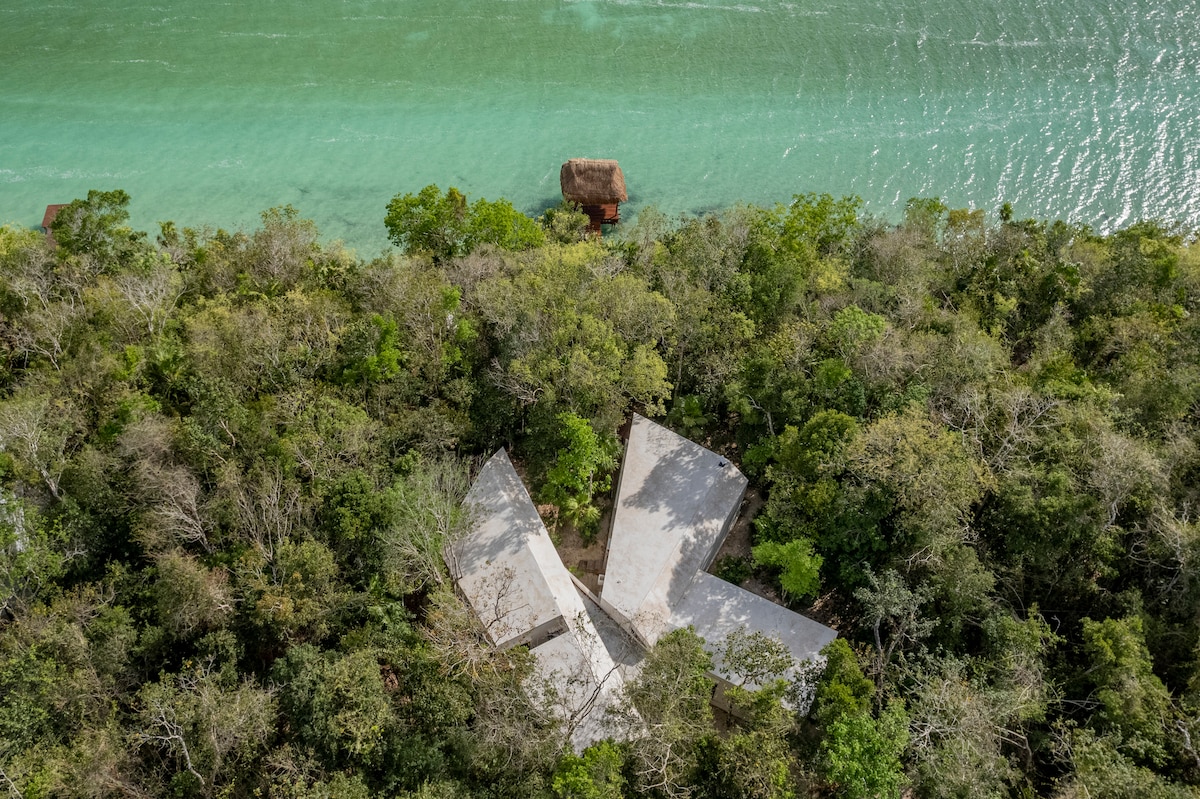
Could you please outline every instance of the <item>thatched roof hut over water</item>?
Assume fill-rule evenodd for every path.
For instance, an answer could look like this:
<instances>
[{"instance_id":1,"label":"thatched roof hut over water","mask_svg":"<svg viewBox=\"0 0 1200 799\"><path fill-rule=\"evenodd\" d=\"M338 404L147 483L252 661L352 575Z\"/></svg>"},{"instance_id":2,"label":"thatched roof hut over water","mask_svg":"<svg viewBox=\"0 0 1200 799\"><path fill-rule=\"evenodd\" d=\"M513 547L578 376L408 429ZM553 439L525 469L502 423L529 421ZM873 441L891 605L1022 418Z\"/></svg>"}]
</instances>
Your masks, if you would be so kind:
<instances>
[{"instance_id":1,"label":"thatched roof hut over water","mask_svg":"<svg viewBox=\"0 0 1200 799\"><path fill-rule=\"evenodd\" d=\"M583 205L602 204L628 201L624 176L616 160L576 158L569 160L562 165L560 172L560 183L564 199Z\"/></svg>"},{"instance_id":2,"label":"thatched roof hut over water","mask_svg":"<svg viewBox=\"0 0 1200 799\"><path fill-rule=\"evenodd\" d=\"M590 219L589 229L599 233L601 224L616 224L619 220L619 203L628 200L624 176L616 160L578 158L569 160L561 166L560 183L564 199L579 204Z\"/></svg>"}]
</instances>

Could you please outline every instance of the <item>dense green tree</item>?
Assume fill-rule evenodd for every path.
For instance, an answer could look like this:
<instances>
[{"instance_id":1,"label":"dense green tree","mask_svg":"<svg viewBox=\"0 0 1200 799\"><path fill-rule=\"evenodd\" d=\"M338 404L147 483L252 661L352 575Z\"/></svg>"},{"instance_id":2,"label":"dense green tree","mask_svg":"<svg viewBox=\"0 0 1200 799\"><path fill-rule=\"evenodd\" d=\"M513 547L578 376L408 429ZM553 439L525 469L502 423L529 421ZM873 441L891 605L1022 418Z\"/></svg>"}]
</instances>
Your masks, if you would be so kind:
<instances>
[{"instance_id":1,"label":"dense green tree","mask_svg":"<svg viewBox=\"0 0 1200 799\"><path fill-rule=\"evenodd\" d=\"M417 194L396 195L388 204L385 222L391 242L410 254L427 252L438 258L447 258L462 254L465 247L468 209L466 197L452 186L443 194L436 185L428 185Z\"/></svg>"},{"instance_id":2,"label":"dense green tree","mask_svg":"<svg viewBox=\"0 0 1200 799\"><path fill-rule=\"evenodd\" d=\"M900 796L901 788L907 783L901 759L908 744L907 715L899 702L893 702L877 717L867 712L842 714L828 723L821 745L820 764L823 776L838 789L839 794L850 799L893 799Z\"/></svg>"},{"instance_id":3,"label":"dense green tree","mask_svg":"<svg viewBox=\"0 0 1200 799\"><path fill-rule=\"evenodd\" d=\"M1153 671L1149 653L1145 646L1141 619L1136 616L1124 619L1083 620L1083 640L1092 664L1088 676L1096 688L1096 696L1101 706L1098 720L1104 729L1115 734L1114 741L1122 752L1136 761L1161 765L1166 756L1166 735L1172 720L1169 692Z\"/></svg>"},{"instance_id":4,"label":"dense green tree","mask_svg":"<svg viewBox=\"0 0 1200 799\"><path fill-rule=\"evenodd\" d=\"M570 413L558 414L560 438L564 443L556 454L554 463L548 471L542 494L545 500L557 506L561 515L568 521L579 528L586 537L594 537L600 513L593 503L594 495L609 491L611 484L611 473L616 465L616 442L600 437L587 420Z\"/></svg>"},{"instance_id":5,"label":"dense green tree","mask_svg":"<svg viewBox=\"0 0 1200 799\"><path fill-rule=\"evenodd\" d=\"M783 545L769 540L753 546L753 555L755 564L780 569L779 582L786 596L794 600L804 599L816 595L819 589L819 573L823 560L819 554L814 553L811 541L801 538L796 538Z\"/></svg>"},{"instance_id":6,"label":"dense green tree","mask_svg":"<svg viewBox=\"0 0 1200 799\"><path fill-rule=\"evenodd\" d=\"M469 206L463 193L451 186L443 195L435 184L424 188L417 194L398 195L389 202L385 222L390 240L408 254L427 253L440 260L467 254L481 244L491 244L506 250L521 250L540 246L544 241L544 234L535 221L518 212L505 200L490 202L481 198Z\"/></svg>"},{"instance_id":7,"label":"dense green tree","mask_svg":"<svg viewBox=\"0 0 1200 799\"><path fill-rule=\"evenodd\" d=\"M87 256L95 261L100 269L113 269L130 257L141 246L146 234L134 231L125 224L129 218L128 206L132 198L122 190L117 189L109 191L90 190L86 198L74 200L59 210L50 228L56 242L65 254L79 256Z\"/></svg>"},{"instance_id":8,"label":"dense green tree","mask_svg":"<svg viewBox=\"0 0 1200 799\"><path fill-rule=\"evenodd\" d=\"M579 756L569 753L563 756L555 770L552 786L555 796L559 799L622 799L625 782L622 772L624 758L619 748L606 741L590 746Z\"/></svg>"},{"instance_id":9,"label":"dense green tree","mask_svg":"<svg viewBox=\"0 0 1200 799\"><path fill-rule=\"evenodd\" d=\"M814 718L823 725L843 715L867 712L876 687L864 674L857 657L846 639L838 637L820 651L826 662L815 693L813 710Z\"/></svg>"}]
</instances>

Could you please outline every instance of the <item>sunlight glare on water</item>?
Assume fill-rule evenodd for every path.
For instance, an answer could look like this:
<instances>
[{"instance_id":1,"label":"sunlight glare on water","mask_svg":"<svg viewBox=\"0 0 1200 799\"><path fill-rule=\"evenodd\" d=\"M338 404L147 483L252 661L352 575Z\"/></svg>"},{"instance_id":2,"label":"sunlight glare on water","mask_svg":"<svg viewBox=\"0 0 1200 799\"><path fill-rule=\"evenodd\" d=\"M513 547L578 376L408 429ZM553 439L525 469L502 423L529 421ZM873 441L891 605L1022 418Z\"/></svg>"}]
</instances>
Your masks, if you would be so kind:
<instances>
[{"instance_id":1,"label":"sunlight glare on water","mask_svg":"<svg viewBox=\"0 0 1200 799\"><path fill-rule=\"evenodd\" d=\"M311 0L302 4L273 0L38 3L10 0L0 10L0 221L36 225L46 204L82 196L90 188L123 188L133 196L134 224L153 231L159 219L250 229L262 209L291 202L323 230L370 255L385 247L384 208L389 197L433 182L537 212L558 200L558 165L571 156L618 157L630 188L629 215L650 203L670 213L699 212L741 201L770 204L806 191L859 194L870 211L894 216L908 197L939 195L951 205L994 209L1009 200L1020 215L1067 218L1105 230L1147 216L1200 227L1200 32L1192 0L1091 1L1075 0L800 0Z\"/></svg>"}]
</instances>

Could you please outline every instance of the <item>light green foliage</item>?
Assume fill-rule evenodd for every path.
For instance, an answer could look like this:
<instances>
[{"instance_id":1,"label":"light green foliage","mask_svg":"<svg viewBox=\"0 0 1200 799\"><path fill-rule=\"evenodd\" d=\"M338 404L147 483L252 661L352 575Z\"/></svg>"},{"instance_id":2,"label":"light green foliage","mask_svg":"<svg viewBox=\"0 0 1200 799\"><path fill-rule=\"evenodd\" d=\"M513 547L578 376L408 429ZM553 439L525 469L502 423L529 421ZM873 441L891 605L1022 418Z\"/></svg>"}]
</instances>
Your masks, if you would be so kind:
<instances>
[{"instance_id":1,"label":"light green foliage","mask_svg":"<svg viewBox=\"0 0 1200 799\"><path fill-rule=\"evenodd\" d=\"M670 376L678 392L710 398L721 395L724 385L737 371L746 347L754 340L756 325L752 318L753 279L738 268L747 255L754 226L736 209L723 216L684 221L677 229L664 231L666 218L644 210L630 236L637 241L644 234L659 233L657 242L637 244L635 266L653 289L669 300L674 318ZM778 281L764 280L773 292L778 286Z\"/></svg>"},{"instance_id":2,"label":"light green foliage","mask_svg":"<svg viewBox=\"0 0 1200 799\"><path fill-rule=\"evenodd\" d=\"M1018 780L1018 773L1005 753L1009 746L1029 746L1019 721L1031 698L1018 691L1012 692L990 685L971 673L970 664L947 658L932 672L919 668L913 670L913 686L909 700L913 731L919 731L912 741L911 751L922 794L949 799L968 795L1000 799L1010 795L1010 787Z\"/></svg>"},{"instance_id":3,"label":"light green foliage","mask_svg":"<svg viewBox=\"0 0 1200 799\"><path fill-rule=\"evenodd\" d=\"M849 465L862 485L880 492L893 503L895 524L899 539L895 543L903 551L924 560L936 562L965 537L968 512L985 487L985 473L963 448L961 438L935 423L924 408L911 407L901 413L883 417L864 429L846 452Z\"/></svg>"},{"instance_id":4,"label":"light green foliage","mask_svg":"<svg viewBox=\"0 0 1200 799\"><path fill-rule=\"evenodd\" d=\"M974 661L946 658L910 669L908 677L910 709L914 736L911 747L913 766L921 794L936 797L984 796L1005 797L1022 786L1023 776L1009 753L1013 751L1031 751L1056 691L1046 678L1045 654L1056 639L1034 607L1024 622L1008 614L994 614L983 625L990 640L990 658Z\"/></svg>"},{"instance_id":5,"label":"light green foliage","mask_svg":"<svg viewBox=\"0 0 1200 799\"><path fill-rule=\"evenodd\" d=\"M371 795L370 789L360 776L338 772L330 776L328 780L316 780L310 783L306 780L296 780L292 782L277 781L272 786L272 795L292 799L370 799Z\"/></svg>"},{"instance_id":6,"label":"light green foliage","mask_svg":"<svg viewBox=\"0 0 1200 799\"><path fill-rule=\"evenodd\" d=\"M583 213L579 206L564 199L559 206L547 209L539 220L542 227L553 241L563 244L572 244L583 240L587 234L587 229L589 222L587 215Z\"/></svg>"},{"instance_id":7,"label":"light green foliage","mask_svg":"<svg viewBox=\"0 0 1200 799\"><path fill-rule=\"evenodd\" d=\"M23 392L0 401L0 448L12 456L12 462L18 474L33 484L39 484L56 499L62 498L61 481L69 451L78 429L75 409L68 399Z\"/></svg>"},{"instance_id":8,"label":"light green foliage","mask_svg":"<svg viewBox=\"0 0 1200 799\"><path fill-rule=\"evenodd\" d=\"M44 250L44 238L37 230L13 224L0 225L0 262L3 266L3 274L8 278L15 277L16 267L20 262L36 258L35 251Z\"/></svg>"},{"instance_id":9,"label":"light green foliage","mask_svg":"<svg viewBox=\"0 0 1200 799\"><path fill-rule=\"evenodd\" d=\"M880 340L886 331L887 321L884 317L863 311L859 306L852 305L838 311L834 316L828 332L836 348L846 357L851 357L863 348Z\"/></svg>"},{"instance_id":10,"label":"light green foliage","mask_svg":"<svg viewBox=\"0 0 1200 799\"><path fill-rule=\"evenodd\" d=\"M40 653L34 648L11 639L5 641L5 647L0 652L0 688L5 698L0 707L0 738L15 748L31 747L51 735L55 721L54 707L59 681L65 677L63 667L48 653Z\"/></svg>"},{"instance_id":11,"label":"light green foliage","mask_svg":"<svg viewBox=\"0 0 1200 799\"><path fill-rule=\"evenodd\" d=\"M802 599L814 596L820 591L820 569L824 559L814 552L812 542L806 539L798 538L782 544L771 541L766 541L754 546L752 551L756 565L780 568L779 582L786 596L793 599Z\"/></svg>"},{"instance_id":12,"label":"light green foliage","mask_svg":"<svg viewBox=\"0 0 1200 799\"><path fill-rule=\"evenodd\" d=\"M794 536L815 537L829 534L833 526L831 518L836 512L841 490L837 481L845 465L844 453L847 445L858 433L859 426L854 418L838 411L817 412L800 429L789 424L772 443L771 462L765 471L770 490L767 506L756 520L756 528L761 538L773 541L785 541Z\"/></svg>"},{"instance_id":13,"label":"light green foliage","mask_svg":"<svg viewBox=\"0 0 1200 799\"><path fill-rule=\"evenodd\" d=\"M858 212L863 202L856 196L847 196L836 200L832 195L809 193L804 195L795 195L791 205L775 210L780 217L780 232L785 246L798 249L804 247L810 248L815 254L824 255L833 254L845 246L858 222Z\"/></svg>"},{"instance_id":14,"label":"light green foliage","mask_svg":"<svg viewBox=\"0 0 1200 799\"><path fill-rule=\"evenodd\" d=\"M63 571L65 559L62 552L63 532L59 526L45 522L36 512L4 489L0 487L0 615L8 613L19 615L36 602L44 600Z\"/></svg>"},{"instance_id":15,"label":"light green foliage","mask_svg":"<svg viewBox=\"0 0 1200 799\"><path fill-rule=\"evenodd\" d=\"M828 724L820 747L820 763L823 776L837 787L839 795L851 799L896 799L907 782L901 760L909 742L908 717L900 702L892 702L877 718L868 713L849 713L841 715Z\"/></svg>"},{"instance_id":16,"label":"light green foliage","mask_svg":"<svg viewBox=\"0 0 1200 799\"><path fill-rule=\"evenodd\" d=\"M551 786L557 799L622 799L625 780L622 775L623 759L621 751L612 742L604 741L588 747L580 756L569 753L563 756L556 769Z\"/></svg>"},{"instance_id":17,"label":"light green foliage","mask_svg":"<svg viewBox=\"0 0 1200 799\"><path fill-rule=\"evenodd\" d=\"M459 783L447 780L424 782L417 790L400 794L401 799L469 799L477 795Z\"/></svg>"},{"instance_id":18,"label":"light green foliage","mask_svg":"<svg viewBox=\"0 0 1200 799\"><path fill-rule=\"evenodd\" d=\"M534 220L516 210L509 201L502 199L491 202L481 198L471 205L466 247L468 252L485 243L494 245L504 250L517 251L539 247L546 241L543 231Z\"/></svg>"},{"instance_id":19,"label":"light green foliage","mask_svg":"<svg viewBox=\"0 0 1200 799\"><path fill-rule=\"evenodd\" d=\"M557 506L565 518L580 529L587 536L594 536L595 527L599 520L599 511L592 503L595 494L606 492L611 488L611 473L616 465L617 442L611 438L601 438L587 420L570 413L562 413L557 416L560 439L565 443L557 452L554 464L549 470L542 493L545 500Z\"/></svg>"},{"instance_id":20,"label":"light green foliage","mask_svg":"<svg viewBox=\"0 0 1200 799\"><path fill-rule=\"evenodd\" d=\"M314 270L321 255L316 224L301 217L299 211L290 204L266 210L261 215L263 226L252 235L242 256L244 271L239 276L244 289L270 296L281 295L294 288Z\"/></svg>"},{"instance_id":21,"label":"light green foliage","mask_svg":"<svg viewBox=\"0 0 1200 799\"><path fill-rule=\"evenodd\" d=\"M905 204L904 226L920 233L922 237L931 242L935 241L945 220L948 208L940 199L941 198L910 198Z\"/></svg>"},{"instance_id":22,"label":"light green foliage","mask_svg":"<svg viewBox=\"0 0 1200 799\"><path fill-rule=\"evenodd\" d=\"M344 400L331 391L313 395L304 390L277 395L277 403L268 417L279 431L278 448L303 477L327 481L351 468L369 468L373 460L379 456L379 422L366 413L360 405Z\"/></svg>"},{"instance_id":23,"label":"light green foliage","mask_svg":"<svg viewBox=\"0 0 1200 799\"><path fill-rule=\"evenodd\" d=\"M0 311L10 320L22 319L22 326L33 321L25 315L28 311L46 313L58 297L59 292L55 275L53 255L45 237L35 230L4 224L0 229ZM6 367L0 376L7 378L9 373Z\"/></svg>"},{"instance_id":24,"label":"light green foliage","mask_svg":"<svg viewBox=\"0 0 1200 799\"><path fill-rule=\"evenodd\" d=\"M746 421L765 428L768 434L775 435L783 422L802 417L809 411L812 403L811 387L805 373L812 352L814 327L803 323L783 325L769 337L749 345L749 356L744 358L736 378L725 385L725 396L731 409L742 415Z\"/></svg>"},{"instance_id":25,"label":"light green foliage","mask_svg":"<svg viewBox=\"0 0 1200 799\"><path fill-rule=\"evenodd\" d=\"M466 197L452 186L443 195L437 185L427 185L417 194L396 195L388 204L385 222L390 240L408 254L429 253L436 258L444 259L462 254L465 246L468 211Z\"/></svg>"},{"instance_id":26,"label":"light green foliage","mask_svg":"<svg viewBox=\"0 0 1200 799\"><path fill-rule=\"evenodd\" d=\"M611 257L593 241L568 247L549 245L525 257L523 267L512 274L500 274L477 285L473 298L499 348L497 383L502 392L521 409L541 409L553 413L568 411L596 420L600 428L615 428L631 403L641 403L649 414L659 411L670 391L665 363L656 346L667 338L674 319L674 309L662 295L650 290L644 280L619 272Z\"/></svg>"},{"instance_id":27,"label":"light green foliage","mask_svg":"<svg viewBox=\"0 0 1200 799\"><path fill-rule=\"evenodd\" d=\"M1160 679L1153 673L1151 659L1144 640L1142 621L1137 616L1123 619L1083 620L1083 638L1091 664L1089 679L1095 685L1102 708L1100 715L1105 727L1117 734L1120 750L1137 761L1160 765L1166 756L1165 747L1167 728L1171 720L1170 696Z\"/></svg>"},{"instance_id":28,"label":"light green foliage","mask_svg":"<svg viewBox=\"0 0 1200 799\"><path fill-rule=\"evenodd\" d=\"M395 516L395 501L391 492L380 491L369 473L362 469L353 469L322 488L323 502L319 512L319 524L324 535L322 539L337 556L339 566L349 574L364 577L380 568L382 556L380 539L384 529L391 525Z\"/></svg>"},{"instance_id":29,"label":"light green foliage","mask_svg":"<svg viewBox=\"0 0 1200 799\"><path fill-rule=\"evenodd\" d=\"M464 533L462 502L468 490L468 477L465 464L450 458L420 460L410 471L396 482L388 494L393 513L386 528L379 535L388 581L396 580L407 589L427 590L446 583L443 549L455 536Z\"/></svg>"},{"instance_id":30,"label":"light green foliage","mask_svg":"<svg viewBox=\"0 0 1200 799\"><path fill-rule=\"evenodd\" d=\"M933 589L938 609L940 637L953 639L959 635L964 625L977 623L987 613L993 602L993 594L996 583L996 575L983 565L975 548L964 544L947 549L930 575L930 584Z\"/></svg>"},{"instance_id":31,"label":"light green foliage","mask_svg":"<svg viewBox=\"0 0 1200 799\"><path fill-rule=\"evenodd\" d=\"M396 195L388 204L385 224L389 232L389 239L408 254L428 253L438 260L464 255L486 242L506 250L521 250L542 246L545 236L536 222L515 210L506 199L490 202L482 198L468 206L466 197L452 186L443 195L436 185L428 185L417 194Z\"/></svg>"},{"instance_id":32,"label":"light green foliage","mask_svg":"<svg viewBox=\"0 0 1200 799\"><path fill-rule=\"evenodd\" d=\"M1021 620L1008 613L996 613L985 619L982 628L988 640L990 675L993 686L1017 698L1009 701L1009 710L1019 722L1040 722L1044 720L1051 701L1055 699L1056 689L1048 677L1047 656L1065 640L1052 632L1048 623L1040 614L1038 606L1029 607L1026 619Z\"/></svg>"},{"instance_id":33,"label":"light green foliage","mask_svg":"<svg viewBox=\"0 0 1200 799\"><path fill-rule=\"evenodd\" d=\"M864 674L856 656L846 638L838 637L831 642L820 652L827 662L818 685L815 698L814 716L817 721L824 725L843 715L864 713L868 711L870 701L875 691L875 686Z\"/></svg>"}]
</instances>

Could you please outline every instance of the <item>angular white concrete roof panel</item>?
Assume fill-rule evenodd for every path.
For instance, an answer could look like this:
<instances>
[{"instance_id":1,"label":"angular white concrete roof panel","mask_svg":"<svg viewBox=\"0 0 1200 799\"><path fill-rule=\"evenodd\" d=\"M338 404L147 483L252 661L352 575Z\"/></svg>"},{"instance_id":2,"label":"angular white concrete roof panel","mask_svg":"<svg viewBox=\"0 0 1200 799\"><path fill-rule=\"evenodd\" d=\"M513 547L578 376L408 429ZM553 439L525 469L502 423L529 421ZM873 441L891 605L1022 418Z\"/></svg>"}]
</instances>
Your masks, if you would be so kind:
<instances>
[{"instance_id":1,"label":"angular white concrete roof panel","mask_svg":"<svg viewBox=\"0 0 1200 799\"><path fill-rule=\"evenodd\" d=\"M614 660L594 623L593 615L562 562L530 498L506 453L501 449L483 466L463 504L471 515L471 532L445 549L446 559L460 590L498 648L526 644L535 657L535 678L527 687L549 703L551 710L572 728L571 743L578 750L613 734L613 719L606 710L621 698L623 683L622 668Z\"/></svg>"},{"instance_id":2,"label":"angular white concrete roof panel","mask_svg":"<svg viewBox=\"0 0 1200 799\"><path fill-rule=\"evenodd\" d=\"M578 752L592 744L617 734L616 719L607 711L622 698L624 682L620 668L614 661L586 613L568 621L569 631L534 648L536 677L540 682L532 686L535 692L568 727L572 744Z\"/></svg>"},{"instance_id":3,"label":"angular white concrete roof panel","mask_svg":"<svg viewBox=\"0 0 1200 799\"><path fill-rule=\"evenodd\" d=\"M448 546L446 556L452 575L496 646L501 648L528 642L529 633L549 633L555 626L562 627L561 619L584 611L573 584L526 490L505 452L501 449L483 467L463 503L472 516L472 533Z\"/></svg>"},{"instance_id":4,"label":"angular white concrete roof panel","mask_svg":"<svg viewBox=\"0 0 1200 799\"><path fill-rule=\"evenodd\" d=\"M673 628L692 627L708 644L707 648L714 657L714 672L727 682L738 683L740 679L728 671L721 662L720 652L728 635L744 627L748 633L759 632L781 642L791 654L797 665L806 660L818 661L820 651L838 635L835 630L707 573L700 573L680 604L676 608L670 622ZM748 682L745 687L755 689L761 686Z\"/></svg>"},{"instance_id":5,"label":"angular white concrete roof panel","mask_svg":"<svg viewBox=\"0 0 1200 799\"><path fill-rule=\"evenodd\" d=\"M632 628L645 643L652 644L668 630L673 606L679 603L695 575L709 566L737 514L748 481L728 460L635 413L622 468L601 598L604 609Z\"/></svg>"}]
</instances>

